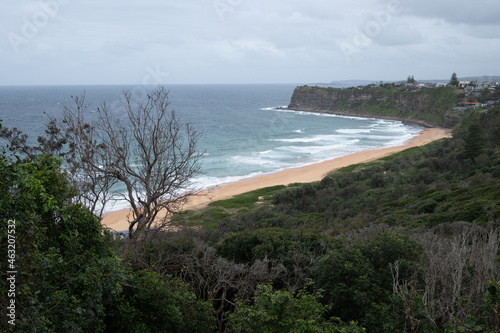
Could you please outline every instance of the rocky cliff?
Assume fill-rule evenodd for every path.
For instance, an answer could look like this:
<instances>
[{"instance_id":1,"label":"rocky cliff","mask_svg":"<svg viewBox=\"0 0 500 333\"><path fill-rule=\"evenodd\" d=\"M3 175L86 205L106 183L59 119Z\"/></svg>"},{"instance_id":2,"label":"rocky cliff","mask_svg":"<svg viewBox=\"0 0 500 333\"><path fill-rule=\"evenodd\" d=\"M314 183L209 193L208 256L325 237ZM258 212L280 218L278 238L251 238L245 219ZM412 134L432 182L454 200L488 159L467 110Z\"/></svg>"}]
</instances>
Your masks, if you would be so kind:
<instances>
[{"instance_id":1,"label":"rocky cliff","mask_svg":"<svg viewBox=\"0 0 500 333\"><path fill-rule=\"evenodd\" d=\"M408 91L401 88L390 88L374 87L339 89L308 86L301 86L294 89L288 109L336 114L341 115L392 119L421 124L425 126L437 126L450 128L459 122L461 115L451 110L458 102L457 94L454 89L449 87Z\"/></svg>"}]
</instances>

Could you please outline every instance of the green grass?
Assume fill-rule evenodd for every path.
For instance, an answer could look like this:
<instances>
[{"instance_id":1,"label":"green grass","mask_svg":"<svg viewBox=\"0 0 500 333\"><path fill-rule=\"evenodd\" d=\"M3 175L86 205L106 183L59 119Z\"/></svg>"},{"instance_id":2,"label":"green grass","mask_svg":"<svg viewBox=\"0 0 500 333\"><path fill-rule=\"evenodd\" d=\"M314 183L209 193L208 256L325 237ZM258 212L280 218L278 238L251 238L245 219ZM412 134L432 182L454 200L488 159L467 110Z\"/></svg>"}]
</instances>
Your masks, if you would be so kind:
<instances>
[{"instance_id":1,"label":"green grass","mask_svg":"<svg viewBox=\"0 0 500 333\"><path fill-rule=\"evenodd\" d=\"M213 229L223 221L234 216L252 212L256 209L263 207L268 206L273 195L286 188L287 186L279 185L278 186L268 187L234 196L233 198L211 202L207 207L197 210L186 211L181 214L176 215L173 219L173 224L183 224L189 226L194 226L201 227L205 229ZM295 187L303 184L293 184L288 187Z\"/></svg>"},{"instance_id":2,"label":"green grass","mask_svg":"<svg viewBox=\"0 0 500 333\"><path fill-rule=\"evenodd\" d=\"M228 209L234 209L251 208L256 206L260 202L264 202L269 201L271 196L276 193L287 187L283 185L278 185L276 186L268 187L260 189L237 195L232 198L223 200L215 201L209 204L210 207L220 207Z\"/></svg>"}]
</instances>

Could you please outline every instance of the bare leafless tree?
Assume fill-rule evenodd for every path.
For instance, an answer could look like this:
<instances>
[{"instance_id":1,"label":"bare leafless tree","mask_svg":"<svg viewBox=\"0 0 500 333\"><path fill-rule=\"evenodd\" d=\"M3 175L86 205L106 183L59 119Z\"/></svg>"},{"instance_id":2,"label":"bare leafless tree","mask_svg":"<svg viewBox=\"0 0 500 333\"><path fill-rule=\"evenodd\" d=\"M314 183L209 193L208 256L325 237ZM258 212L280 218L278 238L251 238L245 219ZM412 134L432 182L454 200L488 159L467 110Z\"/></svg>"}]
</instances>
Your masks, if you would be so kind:
<instances>
[{"instance_id":1,"label":"bare leafless tree","mask_svg":"<svg viewBox=\"0 0 500 333\"><path fill-rule=\"evenodd\" d=\"M416 268L414 274L407 280L401 280L399 275L400 267L402 260L398 260L390 265L393 278L393 293L398 296L402 302L404 308L406 321L410 326L410 332L414 333L418 332L421 320L417 318L415 308L418 307L418 299L422 291L417 289L418 276L419 272L418 268Z\"/></svg>"},{"instance_id":2,"label":"bare leafless tree","mask_svg":"<svg viewBox=\"0 0 500 333\"><path fill-rule=\"evenodd\" d=\"M97 109L96 117L92 120L83 96L74 98L75 106L71 108L65 108L61 130L69 145L70 153L67 159L79 189L82 193L82 201L98 215L102 215L103 209L110 199L120 198L129 203L132 213L128 216L130 240L137 240L146 236L146 232L151 229L162 229L168 222L168 216L181 210L188 197L197 191L190 187L192 179L200 170L199 161L203 153L197 150L197 143L201 134L190 125L182 123L173 111L169 110L168 90L161 87L148 94L145 103L134 103L130 92L124 92L126 117L122 119L115 117L105 103ZM111 187L118 184L124 188L126 193L113 193Z\"/></svg>"},{"instance_id":3,"label":"bare leafless tree","mask_svg":"<svg viewBox=\"0 0 500 333\"><path fill-rule=\"evenodd\" d=\"M255 292L257 285L267 283L282 276L286 273L286 268L279 262L266 259L257 260L252 264L237 264L217 255L215 249L197 241L196 247L191 255L185 257L184 268L181 274L183 280L189 284L197 296L215 305L213 313L217 320L220 333L228 319L227 315L228 311L227 307L234 309L236 299L249 299Z\"/></svg>"},{"instance_id":4,"label":"bare leafless tree","mask_svg":"<svg viewBox=\"0 0 500 333\"><path fill-rule=\"evenodd\" d=\"M393 286L395 294L402 300L405 310L406 317L411 327L411 331L417 331L420 324L420 319L419 315L423 314L434 328L440 327L446 322L452 323L456 320L465 321L469 315L479 308L484 301L484 295L489 281L498 281L499 275L497 260L497 255L500 248L500 229L492 224L486 227L463 222L444 223L427 232L414 234L413 238L423 246L425 254L422 264L425 268L423 272L416 271L409 280L399 280L399 262L395 263L391 266L393 274ZM420 273L425 282L417 288Z\"/></svg>"},{"instance_id":5,"label":"bare leafless tree","mask_svg":"<svg viewBox=\"0 0 500 333\"><path fill-rule=\"evenodd\" d=\"M249 299L254 296L258 284L267 284L271 281L288 277L287 270L281 261L268 259L258 260L252 263L239 264L219 256L215 248L198 239L187 240L182 231L155 235L155 242L143 243L144 248L139 247L137 251L130 253L129 261L135 269L147 269L155 271L163 275L175 274L188 284L197 297L213 304L213 312L218 324L218 331L222 333L228 318L228 314L234 310L236 300ZM185 248L185 244L193 244L191 249L186 250L189 246ZM169 244L169 251L163 244Z\"/></svg>"},{"instance_id":6,"label":"bare leafless tree","mask_svg":"<svg viewBox=\"0 0 500 333\"><path fill-rule=\"evenodd\" d=\"M429 262L425 278L426 282L426 298L424 302L429 314L438 321L445 321L452 322L456 318L464 321L471 311L478 308L482 304L488 281L498 279L496 260L499 247L499 229L492 226L486 228L474 224L456 222L451 225L443 225L442 228L453 228L453 236L437 236L450 231L435 230L435 235L426 242L422 239L426 253Z\"/></svg>"}]
</instances>

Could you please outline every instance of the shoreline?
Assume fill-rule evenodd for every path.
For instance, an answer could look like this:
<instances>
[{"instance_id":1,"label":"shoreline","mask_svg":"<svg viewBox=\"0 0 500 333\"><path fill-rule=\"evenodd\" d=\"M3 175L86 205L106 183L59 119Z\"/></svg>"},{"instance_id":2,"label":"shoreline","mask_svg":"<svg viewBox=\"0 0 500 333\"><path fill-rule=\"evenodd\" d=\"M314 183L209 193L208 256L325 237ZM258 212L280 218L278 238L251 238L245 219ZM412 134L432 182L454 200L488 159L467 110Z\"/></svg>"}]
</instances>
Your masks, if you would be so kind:
<instances>
[{"instance_id":1,"label":"shoreline","mask_svg":"<svg viewBox=\"0 0 500 333\"><path fill-rule=\"evenodd\" d=\"M199 192L201 194L191 197L182 210L194 210L203 208L213 201L228 199L236 195L266 187L281 185L288 185L292 183L307 183L319 181L330 172L350 165L370 162L407 149L424 145L436 140L444 138L451 137L451 130L440 128L428 128L423 130L415 137L403 145L358 152L311 165L283 170L275 173L269 174L218 186L210 190ZM105 215L101 222L104 226L112 229L118 231L128 230L127 217L130 211L129 209L111 212Z\"/></svg>"}]
</instances>

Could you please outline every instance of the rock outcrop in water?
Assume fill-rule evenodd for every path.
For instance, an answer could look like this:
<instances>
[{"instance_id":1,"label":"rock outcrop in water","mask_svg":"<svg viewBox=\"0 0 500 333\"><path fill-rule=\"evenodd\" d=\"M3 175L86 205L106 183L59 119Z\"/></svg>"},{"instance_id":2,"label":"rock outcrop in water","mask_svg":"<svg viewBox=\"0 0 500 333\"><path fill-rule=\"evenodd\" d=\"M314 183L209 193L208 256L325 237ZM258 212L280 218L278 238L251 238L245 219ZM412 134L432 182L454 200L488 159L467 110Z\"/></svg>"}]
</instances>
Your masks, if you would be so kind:
<instances>
[{"instance_id":1,"label":"rock outcrop in water","mask_svg":"<svg viewBox=\"0 0 500 333\"><path fill-rule=\"evenodd\" d=\"M294 89L288 109L336 114L338 115L381 118L405 121L431 127L436 126L450 128L460 121L462 116L452 110L458 102L456 90L450 87L416 90L408 90L393 88L371 87L341 89L310 86L301 86Z\"/></svg>"}]
</instances>

